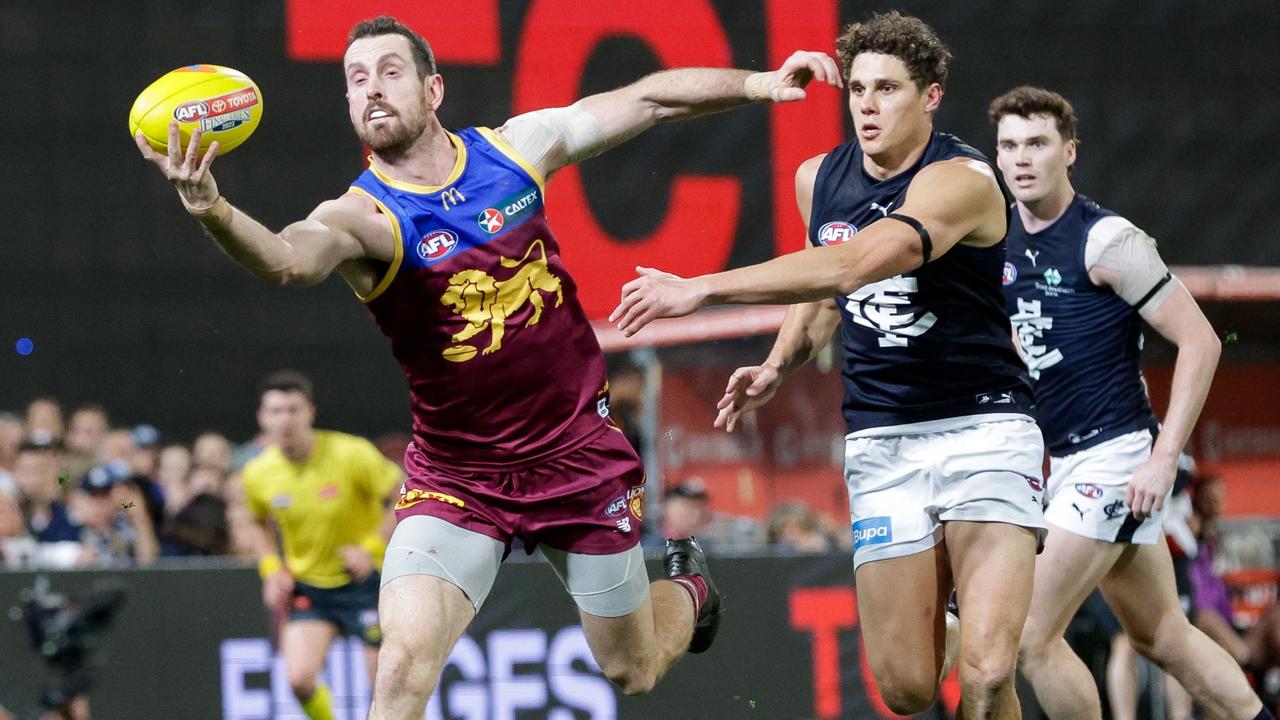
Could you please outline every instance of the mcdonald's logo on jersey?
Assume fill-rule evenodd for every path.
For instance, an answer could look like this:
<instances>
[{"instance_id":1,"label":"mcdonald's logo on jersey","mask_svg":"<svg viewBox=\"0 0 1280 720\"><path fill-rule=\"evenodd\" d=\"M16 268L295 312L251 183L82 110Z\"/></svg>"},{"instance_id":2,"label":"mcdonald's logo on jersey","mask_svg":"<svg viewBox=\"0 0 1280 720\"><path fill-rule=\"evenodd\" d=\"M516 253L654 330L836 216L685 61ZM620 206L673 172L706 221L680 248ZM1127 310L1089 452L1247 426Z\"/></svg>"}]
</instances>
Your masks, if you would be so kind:
<instances>
[{"instance_id":1,"label":"mcdonald's logo on jersey","mask_svg":"<svg viewBox=\"0 0 1280 720\"><path fill-rule=\"evenodd\" d=\"M441 192L441 201L444 211L450 210L452 206L458 205L466 201L466 196L456 188L448 188Z\"/></svg>"}]
</instances>

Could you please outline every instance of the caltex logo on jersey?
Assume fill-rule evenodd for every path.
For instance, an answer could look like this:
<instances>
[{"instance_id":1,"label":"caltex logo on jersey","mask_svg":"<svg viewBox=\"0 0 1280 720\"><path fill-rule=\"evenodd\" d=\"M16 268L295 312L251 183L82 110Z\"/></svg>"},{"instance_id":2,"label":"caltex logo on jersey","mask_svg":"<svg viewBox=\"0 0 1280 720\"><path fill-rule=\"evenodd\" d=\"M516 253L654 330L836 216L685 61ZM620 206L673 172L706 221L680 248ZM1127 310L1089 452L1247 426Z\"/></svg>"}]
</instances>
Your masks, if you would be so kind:
<instances>
[{"instance_id":1,"label":"caltex logo on jersey","mask_svg":"<svg viewBox=\"0 0 1280 720\"><path fill-rule=\"evenodd\" d=\"M1050 267L1044 271L1044 279L1049 286L1057 286L1062 282L1062 277L1059 271L1056 268Z\"/></svg>"},{"instance_id":2,"label":"caltex logo on jersey","mask_svg":"<svg viewBox=\"0 0 1280 720\"><path fill-rule=\"evenodd\" d=\"M825 246L835 245L844 243L850 240L857 232L857 228L847 222L839 221L825 223L818 232L818 239L821 244Z\"/></svg>"},{"instance_id":3,"label":"caltex logo on jersey","mask_svg":"<svg viewBox=\"0 0 1280 720\"><path fill-rule=\"evenodd\" d=\"M501 230L504 225L504 217L501 211L494 208L487 208L477 216L477 222L484 231L490 234L494 234Z\"/></svg>"},{"instance_id":4,"label":"caltex logo on jersey","mask_svg":"<svg viewBox=\"0 0 1280 720\"><path fill-rule=\"evenodd\" d=\"M454 250L458 244L458 238L452 231L441 229L429 233L420 240L417 246L417 253L423 260L432 261L439 260Z\"/></svg>"},{"instance_id":5,"label":"caltex logo on jersey","mask_svg":"<svg viewBox=\"0 0 1280 720\"><path fill-rule=\"evenodd\" d=\"M1011 284L1017 279L1017 269L1011 262L1005 262L1004 264L1002 276L1002 283L1005 287Z\"/></svg>"}]
</instances>

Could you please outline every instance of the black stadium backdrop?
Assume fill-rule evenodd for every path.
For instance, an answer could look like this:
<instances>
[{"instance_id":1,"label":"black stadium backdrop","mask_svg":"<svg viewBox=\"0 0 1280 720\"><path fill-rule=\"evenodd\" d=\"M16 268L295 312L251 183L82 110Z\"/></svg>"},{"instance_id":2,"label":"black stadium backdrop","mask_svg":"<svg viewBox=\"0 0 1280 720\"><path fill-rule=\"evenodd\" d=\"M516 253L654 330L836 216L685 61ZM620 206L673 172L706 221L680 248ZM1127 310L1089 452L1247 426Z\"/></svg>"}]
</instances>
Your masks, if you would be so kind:
<instances>
[{"instance_id":1,"label":"black stadium backdrop","mask_svg":"<svg viewBox=\"0 0 1280 720\"><path fill-rule=\"evenodd\" d=\"M1274 158L1280 143L1280 6L1270 0L1102 0L1086 3L1017 0L858 2L834 0L638 0L596 3L584 14L576 0L375 2L371 0L161 0L100 3L64 0L7 0L0 4L0 74L6 108L0 115L0 408L19 408L37 394L104 403L121 423L152 422L179 439L211 427L241 438L253 433L254 383L280 366L304 369L317 379L322 424L368 434L409 428L405 385L380 333L338 278L311 289L269 287L232 265L202 234L157 172L139 158L126 129L127 110L138 91L167 70L196 61L228 65L249 73L261 87L266 114L254 138L213 166L227 198L275 229L302 217L321 200L338 195L362 169L361 149L347 120L338 56L354 19L396 10L436 45L447 88L441 116L446 126L499 125L511 114L617 86L671 64L727 64L764 70L799 46L831 51L840 24L892 6L928 19L950 45L956 58L937 125L990 152L995 140L984 113L989 99L1019 83L1043 84L1073 99L1083 122L1076 186L1152 232L1170 263L1280 265L1280 165ZM752 108L653 131L550 182L548 212L594 317L600 316L637 260L676 271L705 271L762 260L803 242L791 195L791 173L798 162L842 140L849 120L840 94L820 89L797 108ZM17 351L23 338L35 343L29 355Z\"/></svg>"}]
</instances>

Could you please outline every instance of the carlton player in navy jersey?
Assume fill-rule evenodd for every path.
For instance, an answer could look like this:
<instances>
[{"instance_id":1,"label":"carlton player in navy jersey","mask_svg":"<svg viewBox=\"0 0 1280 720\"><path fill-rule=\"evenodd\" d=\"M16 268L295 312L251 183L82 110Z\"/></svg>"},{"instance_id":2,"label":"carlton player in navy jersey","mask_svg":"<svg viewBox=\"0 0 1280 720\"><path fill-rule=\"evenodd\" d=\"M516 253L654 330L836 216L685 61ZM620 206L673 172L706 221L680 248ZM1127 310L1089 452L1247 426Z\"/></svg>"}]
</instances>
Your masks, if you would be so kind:
<instances>
[{"instance_id":1,"label":"carlton player in navy jersey","mask_svg":"<svg viewBox=\"0 0 1280 720\"><path fill-rule=\"evenodd\" d=\"M763 101L798 101L810 80L840 83L835 61L820 53L797 52L773 73L723 69L682 69L657 73L622 89L586 98L572 106L512 117L502 128L446 131L436 117L445 89L427 42L391 17L359 23L351 34L343 62L350 116L359 138L372 150L369 167L340 198L320 204L310 217L275 234L223 199L209 171L217 146L199 157L197 132L184 155L172 124L167 157L156 154L139 134L138 149L173 181L184 204L231 257L266 282L311 285L337 271L367 305L405 371L412 395L414 437L406 456L408 479L396 507L399 520L384 561L379 613L383 635L370 719L420 719L452 647L484 600L514 539L542 548L578 605L588 643L604 673L627 693L645 693L685 651L702 652L711 645L719 619L719 597L709 580L701 550L688 538L667 543L667 579L649 585L638 541L645 479L636 454L609 419L604 361L562 262L543 207L547 177L566 164L586 159L659 123Z\"/></svg>"},{"instance_id":2,"label":"carlton player in navy jersey","mask_svg":"<svg viewBox=\"0 0 1280 720\"><path fill-rule=\"evenodd\" d=\"M1010 229L1004 281L1008 312L1035 387L1040 421L1051 458L1045 517L1050 527L1045 549L1037 562L1032 606L1022 638L1021 667L1050 718L1102 718L1099 698L1090 672L1062 638L1067 625L1087 595L1099 585L1136 648L1179 680L1216 717L1248 720L1262 707L1232 657L1186 620L1177 596L1170 555L1161 530L1161 515L1175 479L1178 455L1187 440L1207 394L1221 349L1217 336L1186 289L1168 272L1152 239L1129 221L1073 190L1068 173L1076 158L1077 117L1066 98L1042 88L1019 87L991 102L990 119L997 125L998 165L1017 202ZM1160 428L1152 412L1138 367L1143 319L1178 348L1169 409Z\"/></svg>"},{"instance_id":3,"label":"carlton player in navy jersey","mask_svg":"<svg viewBox=\"0 0 1280 720\"><path fill-rule=\"evenodd\" d=\"M850 26L836 44L845 69L856 139L805 162L797 172L797 199L813 247L759 265L686 280L648 269L623 288L623 300L612 316L629 335L655 317L682 315L715 303L802 303L791 307L771 354L762 365L736 370L729 382L716 423L731 431L742 414L768 401L784 378L813 357L840 324L845 355L846 480L850 501L860 625L877 687L891 709L900 714L920 713L934 703L944 662L946 600L954 585L961 605L959 663L965 717L1018 717L1013 678L1019 637L1030 600L1037 538L1042 531L1042 438L1030 414L1030 386L1009 334L1000 287L1008 209L994 170L977 150L933 128L933 116L941 101L950 55L932 29L917 19L890 12Z\"/></svg>"}]
</instances>

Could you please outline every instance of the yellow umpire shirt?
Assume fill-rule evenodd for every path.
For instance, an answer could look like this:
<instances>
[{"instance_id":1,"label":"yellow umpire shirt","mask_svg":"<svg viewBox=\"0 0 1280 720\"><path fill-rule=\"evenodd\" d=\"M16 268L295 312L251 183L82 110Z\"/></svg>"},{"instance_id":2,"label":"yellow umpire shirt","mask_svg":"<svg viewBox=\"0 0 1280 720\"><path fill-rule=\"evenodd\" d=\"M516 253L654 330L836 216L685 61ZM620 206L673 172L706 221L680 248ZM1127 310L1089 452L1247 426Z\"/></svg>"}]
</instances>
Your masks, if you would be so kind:
<instances>
[{"instance_id":1,"label":"yellow umpire shirt","mask_svg":"<svg viewBox=\"0 0 1280 720\"><path fill-rule=\"evenodd\" d=\"M247 505L256 519L272 518L277 529L285 564L296 580L320 588L334 588L353 582L337 553L339 547L356 544L370 551L379 569L385 549L380 533L387 496L402 478L401 468L384 457L368 440L338 432L316 430L311 455L300 464L288 460L277 446L269 447L245 466L242 475Z\"/></svg>"}]
</instances>

